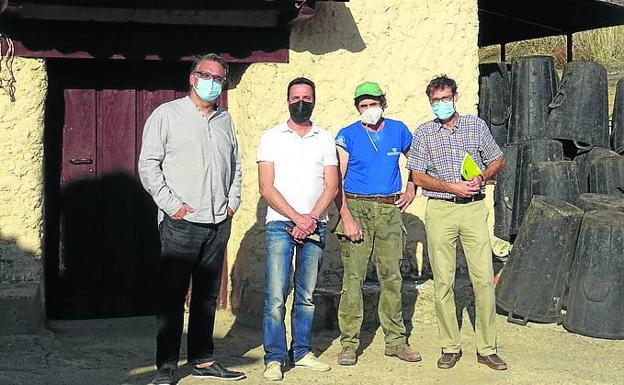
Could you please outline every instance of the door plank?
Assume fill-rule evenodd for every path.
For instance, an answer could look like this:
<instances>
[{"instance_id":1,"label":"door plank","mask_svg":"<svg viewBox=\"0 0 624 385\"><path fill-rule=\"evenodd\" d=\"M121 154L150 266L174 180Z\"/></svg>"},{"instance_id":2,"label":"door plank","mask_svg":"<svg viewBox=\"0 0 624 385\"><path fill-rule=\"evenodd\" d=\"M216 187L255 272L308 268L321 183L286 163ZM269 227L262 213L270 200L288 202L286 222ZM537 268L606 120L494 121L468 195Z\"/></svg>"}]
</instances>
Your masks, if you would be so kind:
<instances>
[{"instance_id":1,"label":"door plank","mask_svg":"<svg viewBox=\"0 0 624 385\"><path fill-rule=\"evenodd\" d=\"M98 171L99 189L102 197L98 219L101 224L98 261L102 270L101 301L101 309L104 314L118 316L133 315L141 303L140 286L144 278L141 271L141 248L139 243L140 237L140 209L137 204L142 195L142 187L137 183L136 174L136 89L102 89L98 91L99 149L101 161ZM114 82L122 82L118 74ZM125 71L126 76L131 77L130 71ZM127 79L130 87L133 79Z\"/></svg>"},{"instance_id":2,"label":"door plank","mask_svg":"<svg viewBox=\"0 0 624 385\"><path fill-rule=\"evenodd\" d=\"M97 214L98 195L95 180L97 163L96 154L96 92L91 89L64 89L65 106L63 132L61 176L61 224L57 292L55 296L59 312L70 318L79 317L85 314L95 314L97 305L98 270L94 269L92 256L96 253L97 245L96 238L96 223L93 219Z\"/></svg>"}]
</instances>

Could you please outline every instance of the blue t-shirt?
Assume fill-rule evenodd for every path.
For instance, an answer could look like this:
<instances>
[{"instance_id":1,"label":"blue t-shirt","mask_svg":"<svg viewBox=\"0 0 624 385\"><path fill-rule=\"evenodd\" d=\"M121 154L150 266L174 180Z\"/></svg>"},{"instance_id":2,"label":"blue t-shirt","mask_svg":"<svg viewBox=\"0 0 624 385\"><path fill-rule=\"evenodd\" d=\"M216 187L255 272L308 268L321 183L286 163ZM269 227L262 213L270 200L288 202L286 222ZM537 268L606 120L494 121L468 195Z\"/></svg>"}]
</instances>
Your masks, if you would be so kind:
<instances>
[{"instance_id":1,"label":"blue t-shirt","mask_svg":"<svg viewBox=\"0 0 624 385\"><path fill-rule=\"evenodd\" d=\"M376 132L368 130L358 121L340 130L336 137L336 145L341 147L349 154L349 158L344 183L344 192L363 195L390 195L401 191L402 182L399 167L399 159L401 154L409 149L412 141L412 135L406 125L400 121L384 118L384 126L380 131Z\"/></svg>"}]
</instances>

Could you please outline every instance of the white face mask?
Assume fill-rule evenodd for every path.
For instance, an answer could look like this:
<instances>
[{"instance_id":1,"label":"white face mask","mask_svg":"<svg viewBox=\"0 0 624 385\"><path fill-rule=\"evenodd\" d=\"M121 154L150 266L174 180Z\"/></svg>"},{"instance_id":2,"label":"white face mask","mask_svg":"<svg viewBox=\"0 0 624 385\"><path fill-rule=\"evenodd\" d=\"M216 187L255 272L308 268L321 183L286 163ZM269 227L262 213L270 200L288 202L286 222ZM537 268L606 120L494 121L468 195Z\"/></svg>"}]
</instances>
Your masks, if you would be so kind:
<instances>
[{"instance_id":1,"label":"white face mask","mask_svg":"<svg viewBox=\"0 0 624 385\"><path fill-rule=\"evenodd\" d=\"M361 122L364 124L370 125L374 125L378 123L381 118L383 113L383 109L380 107L371 107L363 111L360 117Z\"/></svg>"}]
</instances>

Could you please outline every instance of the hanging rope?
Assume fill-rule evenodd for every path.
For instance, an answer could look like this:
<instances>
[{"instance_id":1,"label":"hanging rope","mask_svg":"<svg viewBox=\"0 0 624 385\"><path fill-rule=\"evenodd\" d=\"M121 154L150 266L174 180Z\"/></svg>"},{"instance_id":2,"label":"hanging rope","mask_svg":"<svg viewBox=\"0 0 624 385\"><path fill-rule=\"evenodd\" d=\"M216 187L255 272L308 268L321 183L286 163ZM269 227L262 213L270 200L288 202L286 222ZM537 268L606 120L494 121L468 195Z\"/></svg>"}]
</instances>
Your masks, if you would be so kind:
<instances>
[{"instance_id":1,"label":"hanging rope","mask_svg":"<svg viewBox=\"0 0 624 385\"><path fill-rule=\"evenodd\" d=\"M14 58L14 44L12 40L6 36L0 34L0 88L3 88L7 93L12 103L15 102L15 89L16 91L15 83L16 81L14 76L12 67ZM3 55L2 42L4 39L6 47L6 51ZM3 76L3 68L7 74Z\"/></svg>"}]
</instances>

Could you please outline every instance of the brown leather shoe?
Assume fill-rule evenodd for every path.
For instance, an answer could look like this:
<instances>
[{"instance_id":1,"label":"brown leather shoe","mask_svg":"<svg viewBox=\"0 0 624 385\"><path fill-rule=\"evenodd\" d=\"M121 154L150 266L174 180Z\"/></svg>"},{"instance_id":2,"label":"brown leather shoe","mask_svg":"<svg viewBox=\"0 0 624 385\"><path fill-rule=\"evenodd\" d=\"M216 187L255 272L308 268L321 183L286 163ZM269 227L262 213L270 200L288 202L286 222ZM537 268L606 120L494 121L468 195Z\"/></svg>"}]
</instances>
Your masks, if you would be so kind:
<instances>
[{"instance_id":1,"label":"brown leather shoe","mask_svg":"<svg viewBox=\"0 0 624 385\"><path fill-rule=\"evenodd\" d=\"M397 357L403 361L412 362L417 362L422 360L421 354L413 350L412 350L410 346L406 344L401 345L393 346L386 346L384 354L387 356L392 356Z\"/></svg>"},{"instance_id":2,"label":"brown leather shoe","mask_svg":"<svg viewBox=\"0 0 624 385\"><path fill-rule=\"evenodd\" d=\"M443 351L441 356L437 362L437 367L440 369L449 369L455 366L455 364L459 361L462 356L462 351L460 350L459 352L455 353L444 353Z\"/></svg>"},{"instance_id":3,"label":"brown leather shoe","mask_svg":"<svg viewBox=\"0 0 624 385\"><path fill-rule=\"evenodd\" d=\"M490 368L494 370L506 370L507 366L506 362L500 358L497 354L493 354L485 356L481 356L478 352L477 354L477 362L486 365Z\"/></svg>"}]
</instances>

